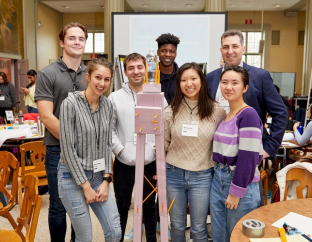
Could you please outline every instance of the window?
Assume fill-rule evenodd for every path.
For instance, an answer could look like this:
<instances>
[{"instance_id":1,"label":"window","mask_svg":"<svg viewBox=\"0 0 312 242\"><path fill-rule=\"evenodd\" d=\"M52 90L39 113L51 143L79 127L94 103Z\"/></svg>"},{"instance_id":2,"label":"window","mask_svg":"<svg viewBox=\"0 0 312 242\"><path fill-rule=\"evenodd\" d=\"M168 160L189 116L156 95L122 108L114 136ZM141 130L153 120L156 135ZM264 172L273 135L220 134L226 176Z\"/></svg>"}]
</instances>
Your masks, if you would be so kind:
<instances>
[{"instance_id":1,"label":"window","mask_svg":"<svg viewBox=\"0 0 312 242\"><path fill-rule=\"evenodd\" d=\"M262 65L262 53L259 53L259 48L261 37L261 31L257 31L253 30L254 31L242 31L242 33L244 37L244 44L246 48L245 55L244 53L243 60L244 62L250 65L255 66L260 68Z\"/></svg>"},{"instance_id":2,"label":"window","mask_svg":"<svg viewBox=\"0 0 312 242\"><path fill-rule=\"evenodd\" d=\"M88 33L88 40L87 38L85 49L85 53L104 53L104 33L100 32L95 32L93 33Z\"/></svg>"}]
</instances>

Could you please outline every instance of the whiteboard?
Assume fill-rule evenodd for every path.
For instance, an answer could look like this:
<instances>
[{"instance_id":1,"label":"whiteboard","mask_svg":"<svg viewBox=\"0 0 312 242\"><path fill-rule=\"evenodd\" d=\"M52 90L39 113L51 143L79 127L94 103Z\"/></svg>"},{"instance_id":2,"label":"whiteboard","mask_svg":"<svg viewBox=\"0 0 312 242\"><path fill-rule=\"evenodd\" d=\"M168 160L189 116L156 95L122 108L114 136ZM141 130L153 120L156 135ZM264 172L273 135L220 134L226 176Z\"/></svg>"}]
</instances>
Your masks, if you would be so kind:
<instances>
[{"instance_id":1,"label":"whiteboard","mask_svg":"<svg viewBox=\"0 0 312 242\"><path fill-rule=\"evenodd\" d=\"M221 12L177 13L121 13L112 13L112 54L114 58L121 54L128 54L136 52L146 56L150 48L157 51L158 47L156 41L157 37L164 33L170 33L180 38L180 44L178 44L176 61L179 66L187 62L207 63L207 71L209 72L220 67L220 61L221 55L220 51L221 43L221 35L226 31L227 25L227 12Z\"/></svg>"}]
</instances>

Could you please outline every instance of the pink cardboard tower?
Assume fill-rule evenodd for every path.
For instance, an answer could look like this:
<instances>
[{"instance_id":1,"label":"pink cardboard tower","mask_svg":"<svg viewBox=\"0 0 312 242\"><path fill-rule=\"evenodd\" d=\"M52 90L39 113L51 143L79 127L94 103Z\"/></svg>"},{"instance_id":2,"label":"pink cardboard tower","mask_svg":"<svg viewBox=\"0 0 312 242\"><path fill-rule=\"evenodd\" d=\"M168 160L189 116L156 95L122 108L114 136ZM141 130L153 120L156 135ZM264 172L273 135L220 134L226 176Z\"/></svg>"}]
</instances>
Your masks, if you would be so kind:
<instances>
[{"instance_id":1,"label":"pink cardboard tower","mask_svg":"<svg viewBox=\"0 0 312 242\"><path fill-rule=\"evenodd\" d=\"M145 142L146 134L155 134L156 152L157 180L157 187L155 188L150 184L153 187L154 191L158 193L160 224L161 230L161 241L166 242L168 241L168 225L167 204L166 181L166 169L164 143L164 120L163 116L164 102L164 93L161 92L161 84L143 84L143 92L137 94L137 105L135 109L135 131L137 134L136 161L135 174L135 187L134 210L134 233L133 242L142 242L142 218L143 192L144 172Z\"/></svg>"}]
</instances>

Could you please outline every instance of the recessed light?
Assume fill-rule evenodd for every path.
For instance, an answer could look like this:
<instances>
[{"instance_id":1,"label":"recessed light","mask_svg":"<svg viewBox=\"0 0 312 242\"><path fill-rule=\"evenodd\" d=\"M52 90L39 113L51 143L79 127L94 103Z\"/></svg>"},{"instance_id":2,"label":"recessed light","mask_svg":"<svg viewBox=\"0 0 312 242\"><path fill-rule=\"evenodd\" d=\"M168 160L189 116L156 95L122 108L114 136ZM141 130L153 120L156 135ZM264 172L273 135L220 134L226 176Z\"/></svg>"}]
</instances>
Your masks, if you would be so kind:
<instances>
[{"instance_id":1,"label":"recessed light","mask_svg":"<svg viewBox=\"0 0 312 242\"><path fill-rule=\"evenodd\" d=\"M70 6L66 5L62 7L66 8L70 8Z\"/></svg>"},{"instance_id":2,"label":"recessed light","mask_svg":"<svg viewBox=\"0 0 312 242\"><path fill-rule=\"evenodd\" d=\"M99 7L104 8L106 7L102 5Z\"/></svg>"},{"instance_id":3,"label":"recessed light","mask_svg":"<svg viewBox=\"0 0 312 242\"><path fill-rule=\"evenodd\" d=\"M142 4L143 7L148 7L150 5L148 4Z\"/></svg>"},{"instance_id":4,"label":"recessed light","mask_svg":"<svg viewBox=\"0 0 312 242\"><path fill-rule=\"evenodd\" d=\"M282 5L278 4L273 5L278 8L278 7L282 7L280 6Z\"/></svg>"},{"instance_id":5,"label":"recessed light","mask_svg":"<svg viewBox=\"0 0 312 242\"><path fill-rule=\"evenodd\" d=\"M189 7L193 6L193 4L185 4L185 6Z\"/></svg>"},{"instance_id":6,"label":"recessed light","mask_svg":"<svg viewBox=\"0 0 312 242\"><path fill-rule=\"evenodd\" d=\"M233 3L230 5L233 7L236 5Z\"/></svg>"}]
</instances>

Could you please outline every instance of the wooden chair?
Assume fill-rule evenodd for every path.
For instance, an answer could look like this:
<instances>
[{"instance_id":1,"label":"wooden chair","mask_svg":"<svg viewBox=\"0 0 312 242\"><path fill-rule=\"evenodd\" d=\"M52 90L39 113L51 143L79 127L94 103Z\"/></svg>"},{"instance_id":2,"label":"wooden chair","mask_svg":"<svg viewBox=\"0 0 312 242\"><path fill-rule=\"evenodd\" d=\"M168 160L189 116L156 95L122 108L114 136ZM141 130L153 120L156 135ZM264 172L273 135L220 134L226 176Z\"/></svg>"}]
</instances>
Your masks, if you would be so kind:
<instances>
[{"instance_id":1,"label":"wooden chair","mask_svg":"<svg viewBox=\"0 0 312 242\"><path fill-rule=\"evenodd\" d=\"M36 141L34 142L30 142L20 145L21 157L21 164L19 172L18 180L19 198L21 205L22 203L22 190L25 186L24 185L26 175L33 175L39 178L38 186L48 185L47 174L46 175L45 164L45 156L46 148L47 147L43 146L43 141ZM27 166L26 165L26 152L30 152L30 158L31 164Z\"/></svg>"},{"instance_id":2,"label":"wooden chair","mask_svg":"<svg viewBox=\"0 0 312 242\"><path fill-rule=\"evenodd\" d=\"M268 175L266 171L264 170L262 170L261 173L261 179L263 183L264 193L264 205L267 205L268 203Z\"/></svg>"},{"instance_id":3,"label":"wooden chair","mask_svg":"<svg viewBox=\"0 0 312 242\"><path fill-rule=\"evenodd\" d=\"M23 201L21 210L20 215L17 219L17 223L16 224L12 217L14 224L11 226L15 229L13 230L0 229L0 237L2 242L6 242L27 241L33 242L34 240L40 211L42 200L41 196L38 195L38 178L32 175L26 175L24 182L25 189ZM23 232L25 228L25 236Z\"/></svg>"},{"instance_id":4,"label":"wooden chair","mask_svg":"<svg viewBox=\"0 0 312 242\"><path fill-rule=\"evenodd\" d=\"M14 205L15 199L17 195L18 181L17 182L18 176L19 164L16 158L12 153L5 151L0 151L0 192L2 192L8 199L8 203L5 207L0 201L0 216L6 217L8 219L12 226L13 226L14 222L9 212ZM11 191L9 191L6 187L7 184L11 175L12 173L12 182Z\"/></svg>"},{"instance_id":5,"label":"wooden chair","mask_svg":"<svg viewBox=\"0 0 312 242\"><path fill-rule=\"evenodd\" d=\"M286 177L285 192L283 200L287 200L288 184L289 182L294 180L298 180L300 181L300 185L297 186L296 191L298 199L304 198L303 197L303 191L302 191L306 186L307 188L307 198L312 198L312 172L311 174L308 170L299 168L295 168L291 169L287 172Z\"/></svg>"}]
</instances>

